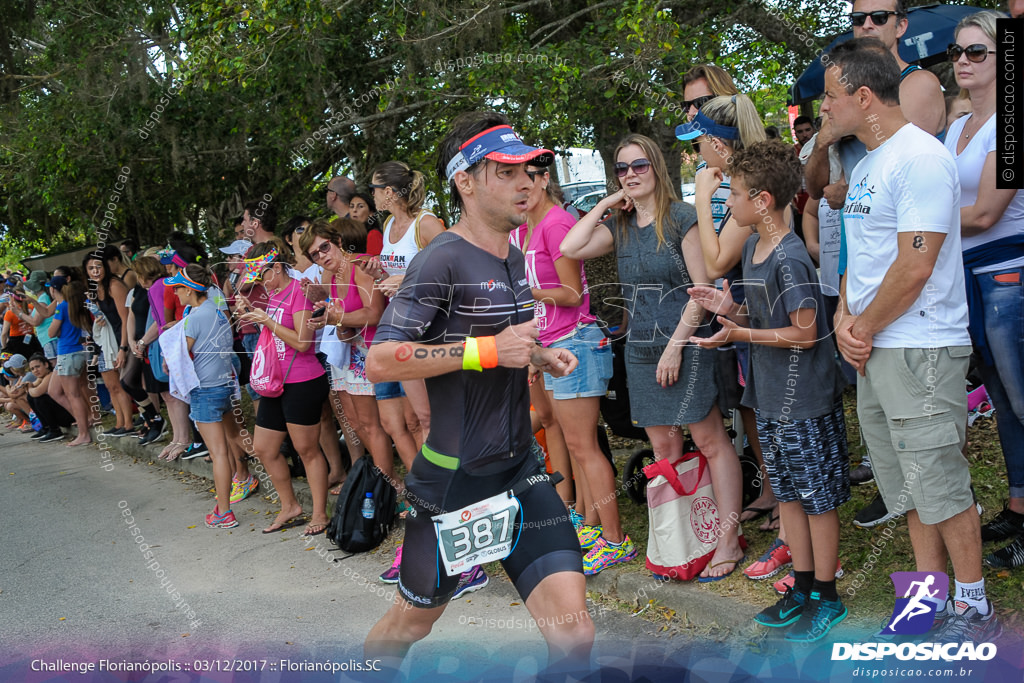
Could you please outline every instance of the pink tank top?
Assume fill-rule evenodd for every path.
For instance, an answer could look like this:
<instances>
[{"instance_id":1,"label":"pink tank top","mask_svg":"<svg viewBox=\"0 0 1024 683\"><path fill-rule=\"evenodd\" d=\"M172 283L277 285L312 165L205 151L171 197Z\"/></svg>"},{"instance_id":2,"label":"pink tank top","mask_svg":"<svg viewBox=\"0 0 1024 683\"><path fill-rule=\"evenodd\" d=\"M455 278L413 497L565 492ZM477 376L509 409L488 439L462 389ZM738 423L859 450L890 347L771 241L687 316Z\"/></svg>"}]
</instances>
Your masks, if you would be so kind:
<instances>
[{"instance_id":1,"label":"pink tank top","mask_svg":"<svg viewBox=\"0 0 1024 683\"><path fill-rule=\"evenodd\" d=\"M353 312L365 308L360 296L358 287L355 283L354 275L356 266L352 265L347 291L344 299L341 299L341 307L344 312ZM371 344L376 331L376 326L367 325L364 329L362 336L367 346ZM334 282L332 276L331 289L331 297L333 302L339 300L337 289L338 285Z\"/></svg>"}]
</instances>

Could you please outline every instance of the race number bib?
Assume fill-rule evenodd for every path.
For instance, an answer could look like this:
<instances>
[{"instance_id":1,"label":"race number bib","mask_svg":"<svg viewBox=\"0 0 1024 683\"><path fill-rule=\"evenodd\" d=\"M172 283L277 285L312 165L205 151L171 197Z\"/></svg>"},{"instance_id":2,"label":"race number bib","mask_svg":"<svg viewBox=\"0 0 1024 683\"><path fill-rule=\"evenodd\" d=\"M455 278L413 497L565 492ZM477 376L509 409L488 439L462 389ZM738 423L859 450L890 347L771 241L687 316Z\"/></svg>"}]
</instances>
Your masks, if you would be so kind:
<instances>
[{"instance_id":1,"label":"race number bib","mask_svg":"<svg viewBox=\"0 0 1024 683\"><path fill-rule=\"evenodd\" d=\"M448 575L455 576L480 564L505 559L513 548L513 527L520 508L519 502L506 491L468 506L459 510L432 517L437 533L442 562Z\"/></svg>"}]
</instances>

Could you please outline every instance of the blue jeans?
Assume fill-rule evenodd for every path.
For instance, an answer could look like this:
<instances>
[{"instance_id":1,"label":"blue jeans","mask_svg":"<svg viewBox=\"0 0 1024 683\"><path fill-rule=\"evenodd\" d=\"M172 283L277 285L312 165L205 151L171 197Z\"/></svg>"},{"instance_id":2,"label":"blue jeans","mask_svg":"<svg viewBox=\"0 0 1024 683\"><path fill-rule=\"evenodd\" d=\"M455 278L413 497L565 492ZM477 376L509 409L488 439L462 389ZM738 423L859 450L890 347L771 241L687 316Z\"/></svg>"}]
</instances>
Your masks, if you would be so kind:
<instances>
[{"instance_id":1,"label":"blue jeans","mask_svg":"<svg viewBox=\"0 0 1024 683\"><path fill-rule=\"evenodd\" d=\"M995 362L994 367L984 365L979 369L988 394L996 411L998 432L1006 464L1010 498L1024 498L1024 281L1024 268L1019 267L996 272L977 275L984 305L984 323L986 340ZM999 282L994 277L1014 272L1021 278L1016 282Z\"/></svg>"}]
</instances>

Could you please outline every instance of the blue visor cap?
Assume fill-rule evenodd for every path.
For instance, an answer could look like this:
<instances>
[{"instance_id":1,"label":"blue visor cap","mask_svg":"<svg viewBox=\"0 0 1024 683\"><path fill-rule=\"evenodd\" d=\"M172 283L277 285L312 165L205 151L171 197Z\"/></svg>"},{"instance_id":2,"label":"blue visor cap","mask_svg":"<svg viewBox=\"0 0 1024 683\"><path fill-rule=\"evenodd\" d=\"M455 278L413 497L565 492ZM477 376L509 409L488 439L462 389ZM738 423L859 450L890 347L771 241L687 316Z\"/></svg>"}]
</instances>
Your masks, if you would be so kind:
<instances>
[{"instance_id":1,"label":"blue visor cap","mask_svg":"<svg viewBox=\"0 0 1024 683\"><path fill-rule=\"evenodd\" d=\"M207 291L207 287L191 279L186 273L184 269L182 269L174 276L164 280L165 285L172 287L183 286L201 293Z\"/></svg>"},{"instance_id":2,"label":"blue visor cap","mask_svg":"<svg viewBox=\"0 0 1024 683\"><path fill-rule=\"evenodd\" d=\"M708 135L727 140L739 140L739 128L717 124L701 112L698 112L692 121L678 126L675 131L677 139L685 141L691 141L703 135Z\"/></svg>"},{"instance_id":3,"label":"blue visor cap","mask_svg":"<svg viewBox=\"0 0 1024 683\"><path fill-rule=\"evenodd\" d=\"M550 150L529 146L524 143L510 126L502 125L485 130L461 145L460 150L451 160L446 167L446 178L450 182L458 171L467 169L485 158L502 163L511 164L531 162L539 166L548 166L554 161L554 153Z\"/></svg>"}]
</instances>

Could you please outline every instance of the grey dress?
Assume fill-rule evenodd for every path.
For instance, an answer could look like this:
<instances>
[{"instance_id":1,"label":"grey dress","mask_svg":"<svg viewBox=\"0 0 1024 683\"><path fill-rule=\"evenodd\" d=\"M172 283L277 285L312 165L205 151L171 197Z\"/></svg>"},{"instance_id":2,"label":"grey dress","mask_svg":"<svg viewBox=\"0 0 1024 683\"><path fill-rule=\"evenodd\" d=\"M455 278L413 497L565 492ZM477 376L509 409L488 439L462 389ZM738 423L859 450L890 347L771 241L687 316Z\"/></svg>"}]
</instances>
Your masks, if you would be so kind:
<instances>
[{"instance_id":1,"label":"grey dress","mask_svg":"<svg viewBox=\"0 0 1024 683\"><path fill-rule=\"evenodd\" d=\"M630 314L625 356L632 423L639 427L684 425L698 422L708 415L717 397L714 351L688 345L684 347L677 382L664 389L656 380L657 365L689 299L687 290L693 283L687 270L681 247L682 237L696 224L696 211L690 204L674 202L664 226L665 243L659 248L653 224L638 229L635 214L631 216L626 236L618 229L615 235L616 253L625 306ZM695 332L699 336L710 336L707 326Z\"/></svg>"}]
</instances>

